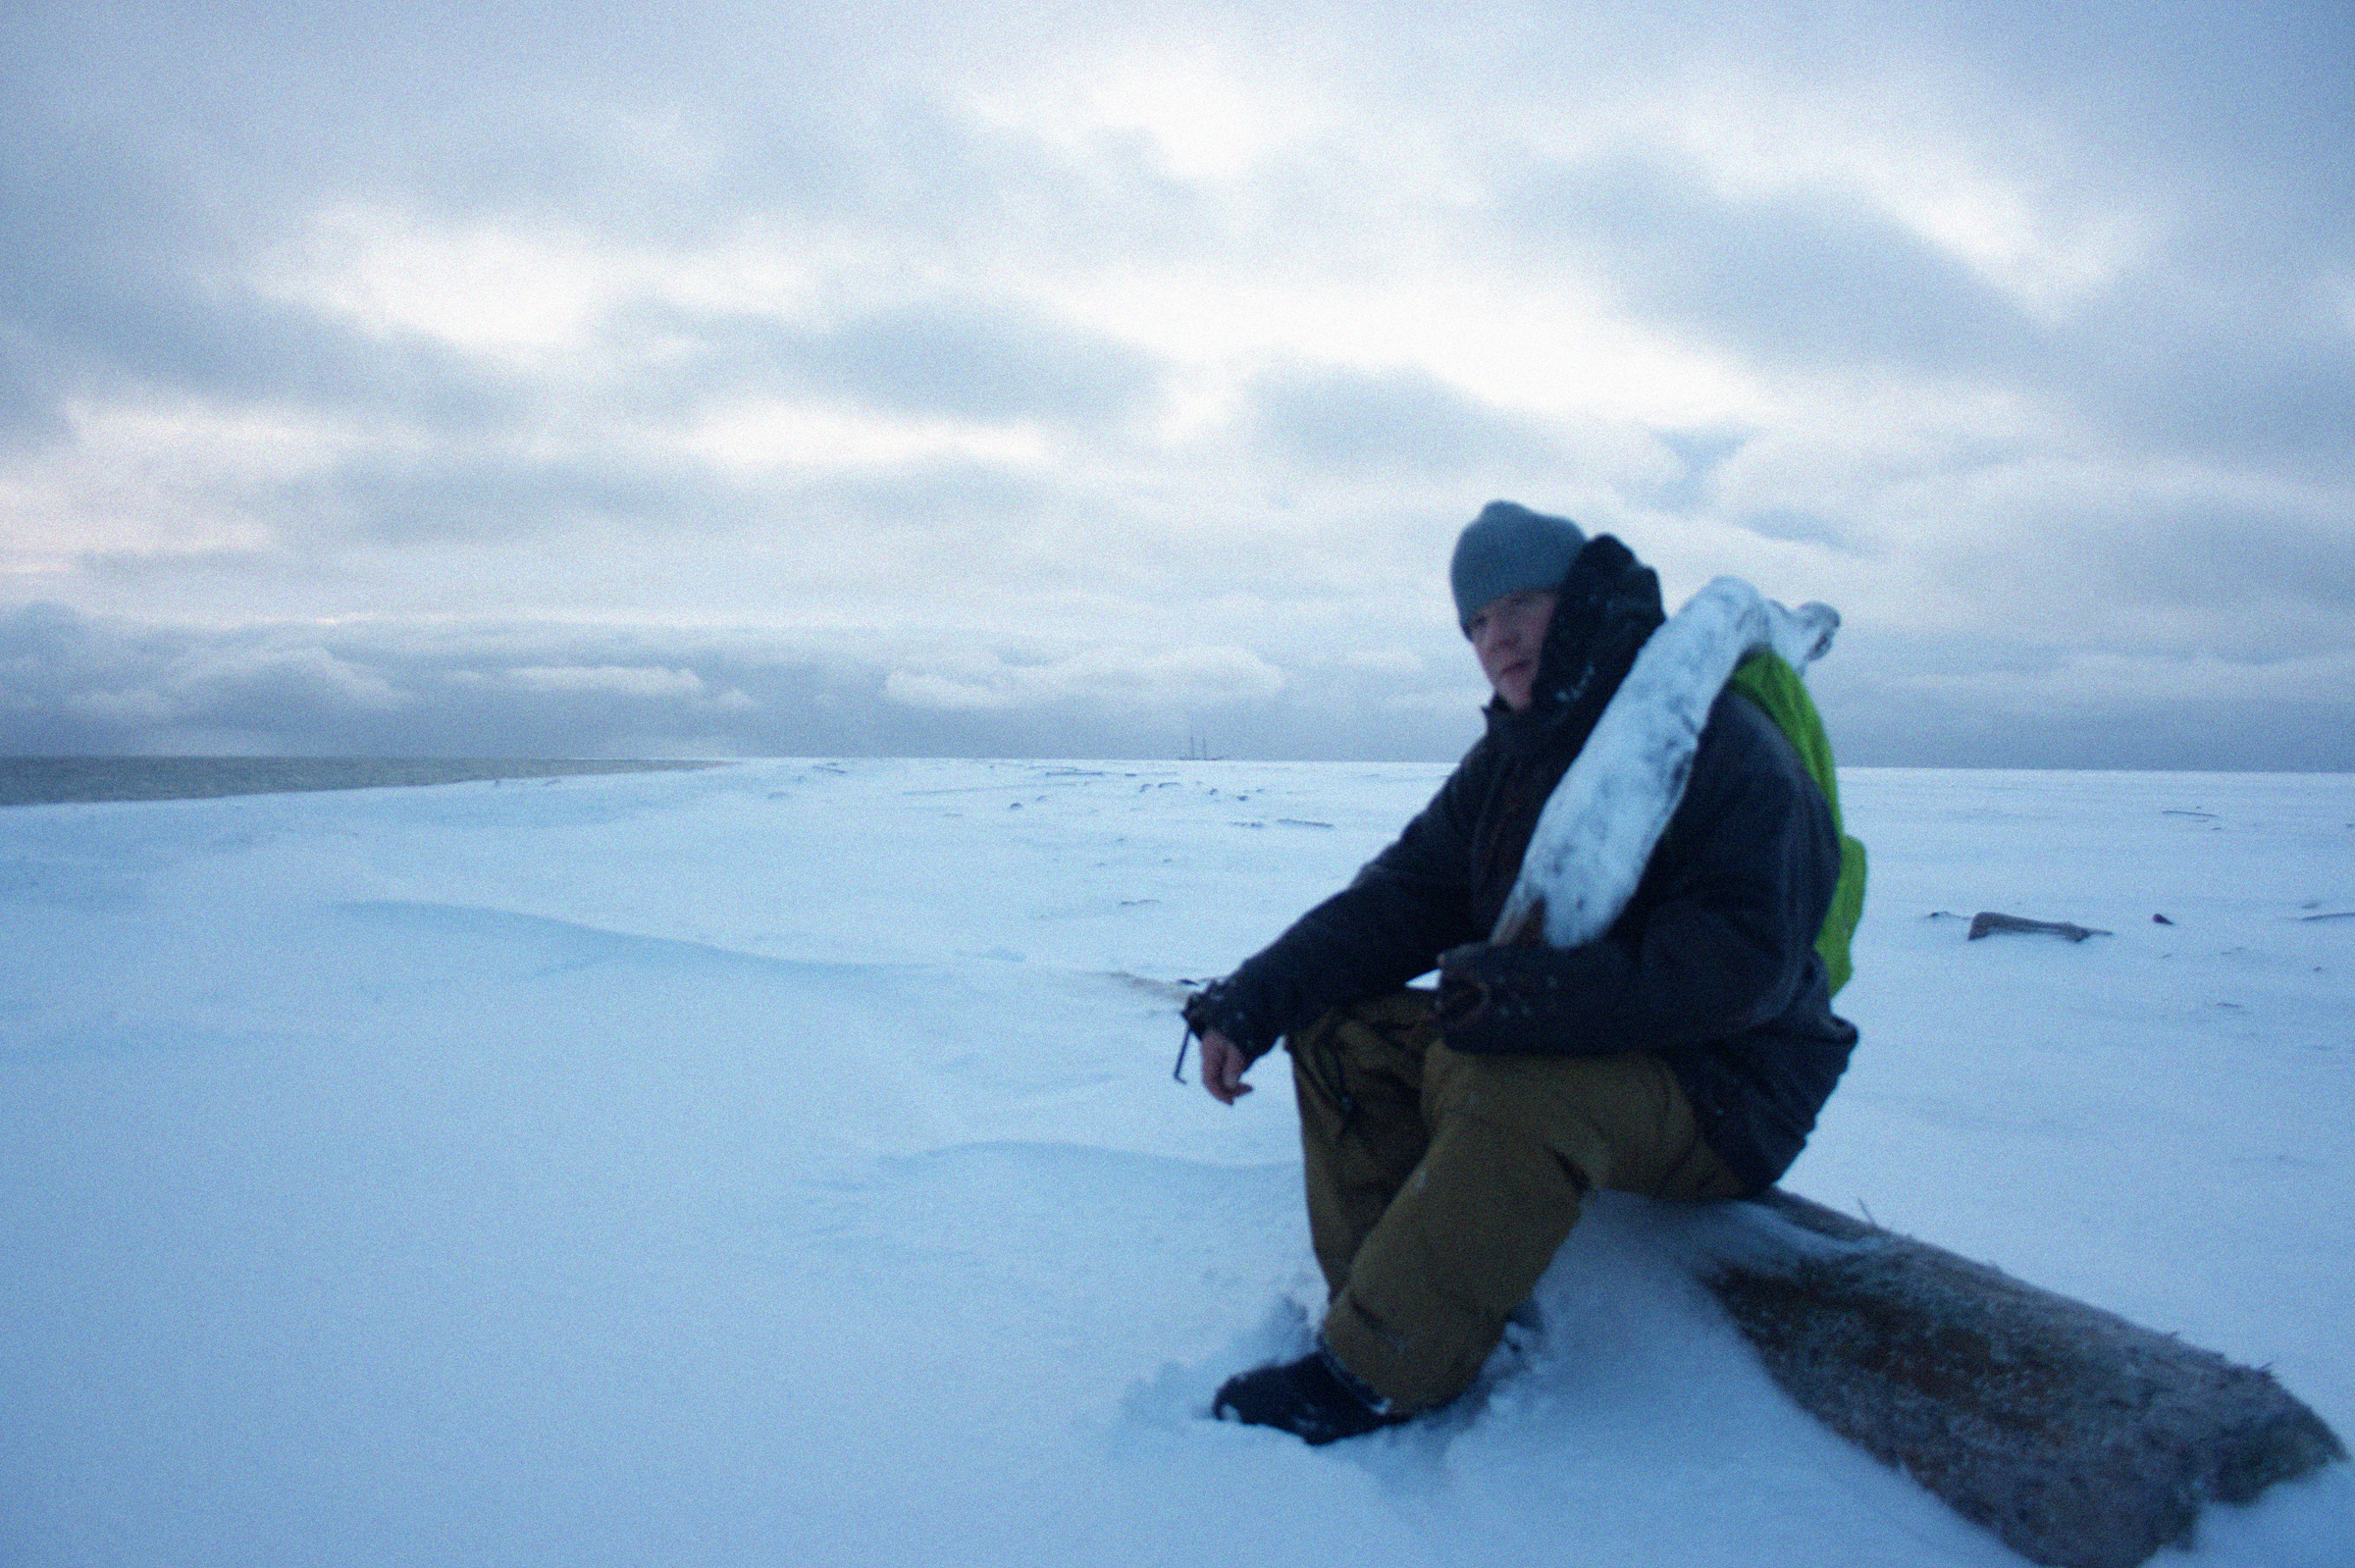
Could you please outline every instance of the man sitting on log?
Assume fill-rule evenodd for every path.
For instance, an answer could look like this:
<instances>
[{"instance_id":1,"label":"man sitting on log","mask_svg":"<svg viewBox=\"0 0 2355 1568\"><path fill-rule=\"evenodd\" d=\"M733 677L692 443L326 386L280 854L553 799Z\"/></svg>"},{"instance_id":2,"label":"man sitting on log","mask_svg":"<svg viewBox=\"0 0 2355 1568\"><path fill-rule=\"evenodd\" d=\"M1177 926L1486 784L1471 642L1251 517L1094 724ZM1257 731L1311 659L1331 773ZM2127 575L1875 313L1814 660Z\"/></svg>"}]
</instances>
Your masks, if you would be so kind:
<instances>
[{"instance_id":1,"label":"man sitting on log","mask_svg":"<svg viewBox=\"0 0 2355 1568\"><path fill-rule=\"evenodd\" d=\"M1833 810L1779 725L1744 695L1714 692L1688 771L1671 759L1655 787L1675 808L1608 929L1574 946L1492 939L1544 809L1664 615L1656 576L1613 537L1587 539L1571 521L1496 501L1461 532L1450 567L1457 616L1493 690L1486 733L1393 844L1239 969L1189 998L1184 1018L1201 1039L1203 1086L1224 1104L1250 1092L1244 1071L1282 1036L1293 1058L1312 1239L1331 1296L1315 1351L1232 1377L1217 1393L1215 1414L1327 1443L1410 1418L1464 1391L1599 1186L1682 1199L1726 1199L1762 1191L1792 1164L1846 1065L1858 1033L1830 1011L1826 967L1815 946L1841 873L1841 843ZM1437 994L1405 983L1438 967Z\"/></svg>"}]
</instances>

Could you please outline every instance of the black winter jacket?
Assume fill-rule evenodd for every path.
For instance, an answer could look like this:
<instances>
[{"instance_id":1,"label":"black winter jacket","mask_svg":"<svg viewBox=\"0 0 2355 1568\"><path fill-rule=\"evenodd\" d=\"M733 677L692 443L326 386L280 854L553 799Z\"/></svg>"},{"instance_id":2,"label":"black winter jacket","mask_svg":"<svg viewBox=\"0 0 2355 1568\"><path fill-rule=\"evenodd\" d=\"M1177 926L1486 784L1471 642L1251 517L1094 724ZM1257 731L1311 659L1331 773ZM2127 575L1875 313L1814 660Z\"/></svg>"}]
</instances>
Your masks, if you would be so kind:
<instances>
[{"instance_id":1,"label":"black winter jacket","mask_svg":"<svg viewBox=\"0 0 2355 1568\"><path fill-rule=\"evenodd\" d=\"M1771 1184L1796 1158L1858 1040L1854 1027L1830 1013L1825 970L1813 948L1839 873L1839 849L1827 803L1779 728L1746 698L1727 692L1714 703L1681 799L1627 908L1602 938L1571 950L1482 950L1510 889L1538 813L1660 613L1656 579L1607 535L1587 545L1565 581L1530 708L1515 713L1492 704L1488 731L1400 836L1339 893L1309 911L1273 944L1188 1004L1189 1022L1222 1032L1253 1058L1331 1009L1400 987L1447 960L1507 986L1543 992L1535 1007L1499 1010L1447 1036L1460 1049L1584 1055L1647 1050L1663 1058L1687 1093L1708 1144L1753 1191Z\"/></svg>"}]
</instances>

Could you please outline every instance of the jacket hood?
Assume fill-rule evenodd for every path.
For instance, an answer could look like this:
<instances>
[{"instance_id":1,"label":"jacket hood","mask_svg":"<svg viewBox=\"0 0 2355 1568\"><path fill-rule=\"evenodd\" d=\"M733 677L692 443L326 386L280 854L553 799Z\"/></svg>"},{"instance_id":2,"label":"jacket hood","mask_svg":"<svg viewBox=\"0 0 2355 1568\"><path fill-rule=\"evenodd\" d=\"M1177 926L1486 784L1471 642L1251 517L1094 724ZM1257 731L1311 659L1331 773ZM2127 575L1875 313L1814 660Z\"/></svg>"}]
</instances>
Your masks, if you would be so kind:
<instances>
[{"instance_id":1,"label":"jacket hood","mask_svg":"<svg viewBox=\"0 0 2355 1568\"><path fill-rule=\"evenodd\" d=\"M1529 707L1515 713L1493 699L1488 708L1492 735L1515 751L1543 746L1570 728L1581 743L1647 639L1666 619L1656 574L1612 535L1600 535L1587 542L1574 556L1557 592L1557 602L1540 656Z\"/></svg>"}]
</instances>

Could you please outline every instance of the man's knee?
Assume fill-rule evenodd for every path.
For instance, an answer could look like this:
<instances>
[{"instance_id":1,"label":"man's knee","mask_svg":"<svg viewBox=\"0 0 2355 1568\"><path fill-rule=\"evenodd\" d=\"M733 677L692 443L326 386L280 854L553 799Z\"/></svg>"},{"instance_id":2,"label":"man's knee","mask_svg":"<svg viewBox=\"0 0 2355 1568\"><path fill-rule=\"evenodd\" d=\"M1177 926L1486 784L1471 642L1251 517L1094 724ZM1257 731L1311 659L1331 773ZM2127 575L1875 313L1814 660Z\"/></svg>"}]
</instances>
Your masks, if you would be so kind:
<instances>
[{"instance_id":1,"label":"man's knee","mask_svg":"<svg viewBox=\"0 0 2355 1568\"><path fill-rule=\"evenodd\" d=\"M1657 1057L1634 1053L1595 1057L1467 1054L1441 1047L1430 1056L1425 1086L1427 1114L1436 1131L1457 1122L1477 1124L1484 1138L1520 1145L1526 1159L1540 1151L1562 1164L1582 1190L1621 1186L1646 1191L1658 1189L1666 1173L1691 1163L1700 1140L1692 1113L1672 1073Z\"/></svg>"}]
</instances>

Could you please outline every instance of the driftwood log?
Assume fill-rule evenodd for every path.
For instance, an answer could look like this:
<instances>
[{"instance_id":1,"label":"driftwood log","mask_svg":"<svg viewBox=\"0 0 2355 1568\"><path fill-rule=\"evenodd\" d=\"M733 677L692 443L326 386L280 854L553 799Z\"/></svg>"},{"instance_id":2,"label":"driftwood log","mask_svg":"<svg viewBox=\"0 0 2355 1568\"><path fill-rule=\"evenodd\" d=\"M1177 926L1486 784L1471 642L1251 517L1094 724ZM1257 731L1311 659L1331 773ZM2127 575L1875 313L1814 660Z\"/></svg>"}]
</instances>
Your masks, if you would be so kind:
<instances>
[{"instance_id":1,"label":"driftwood log","mask_svg":"<svg viewBox=\"0 0 2355 1568\"><path fill-rule=\"evenodd\" d=\"M2072 942L2081 942L2090 937L2112 935L2109 931L2085 927L2071 922L2031 919L1993 912L1982 912L1973 915L1966 939L1975 941L1991 934L2004 933L2035 933L2059 935Z\"/></svg>"},{"instance_id":2,"label":"driftwood log","mask_svg":"<svg viewBox=\"0 0 2355 1568\"><path fill-rule=\"evenodd\" d=\"M2186 1543L2204 1503L2250 1501L2267 1488L2347 1456L2329 1425L2266 1374L1943 1251L1777 1190L1750 1203L1723 1206L1696 1260L1697 1271L1759 1353L1776 1384L1827 1426L1910 1476L2032 1561L2061 1568L2132 1568L2166 1545Z\"/></svg>"}]
</instances>

